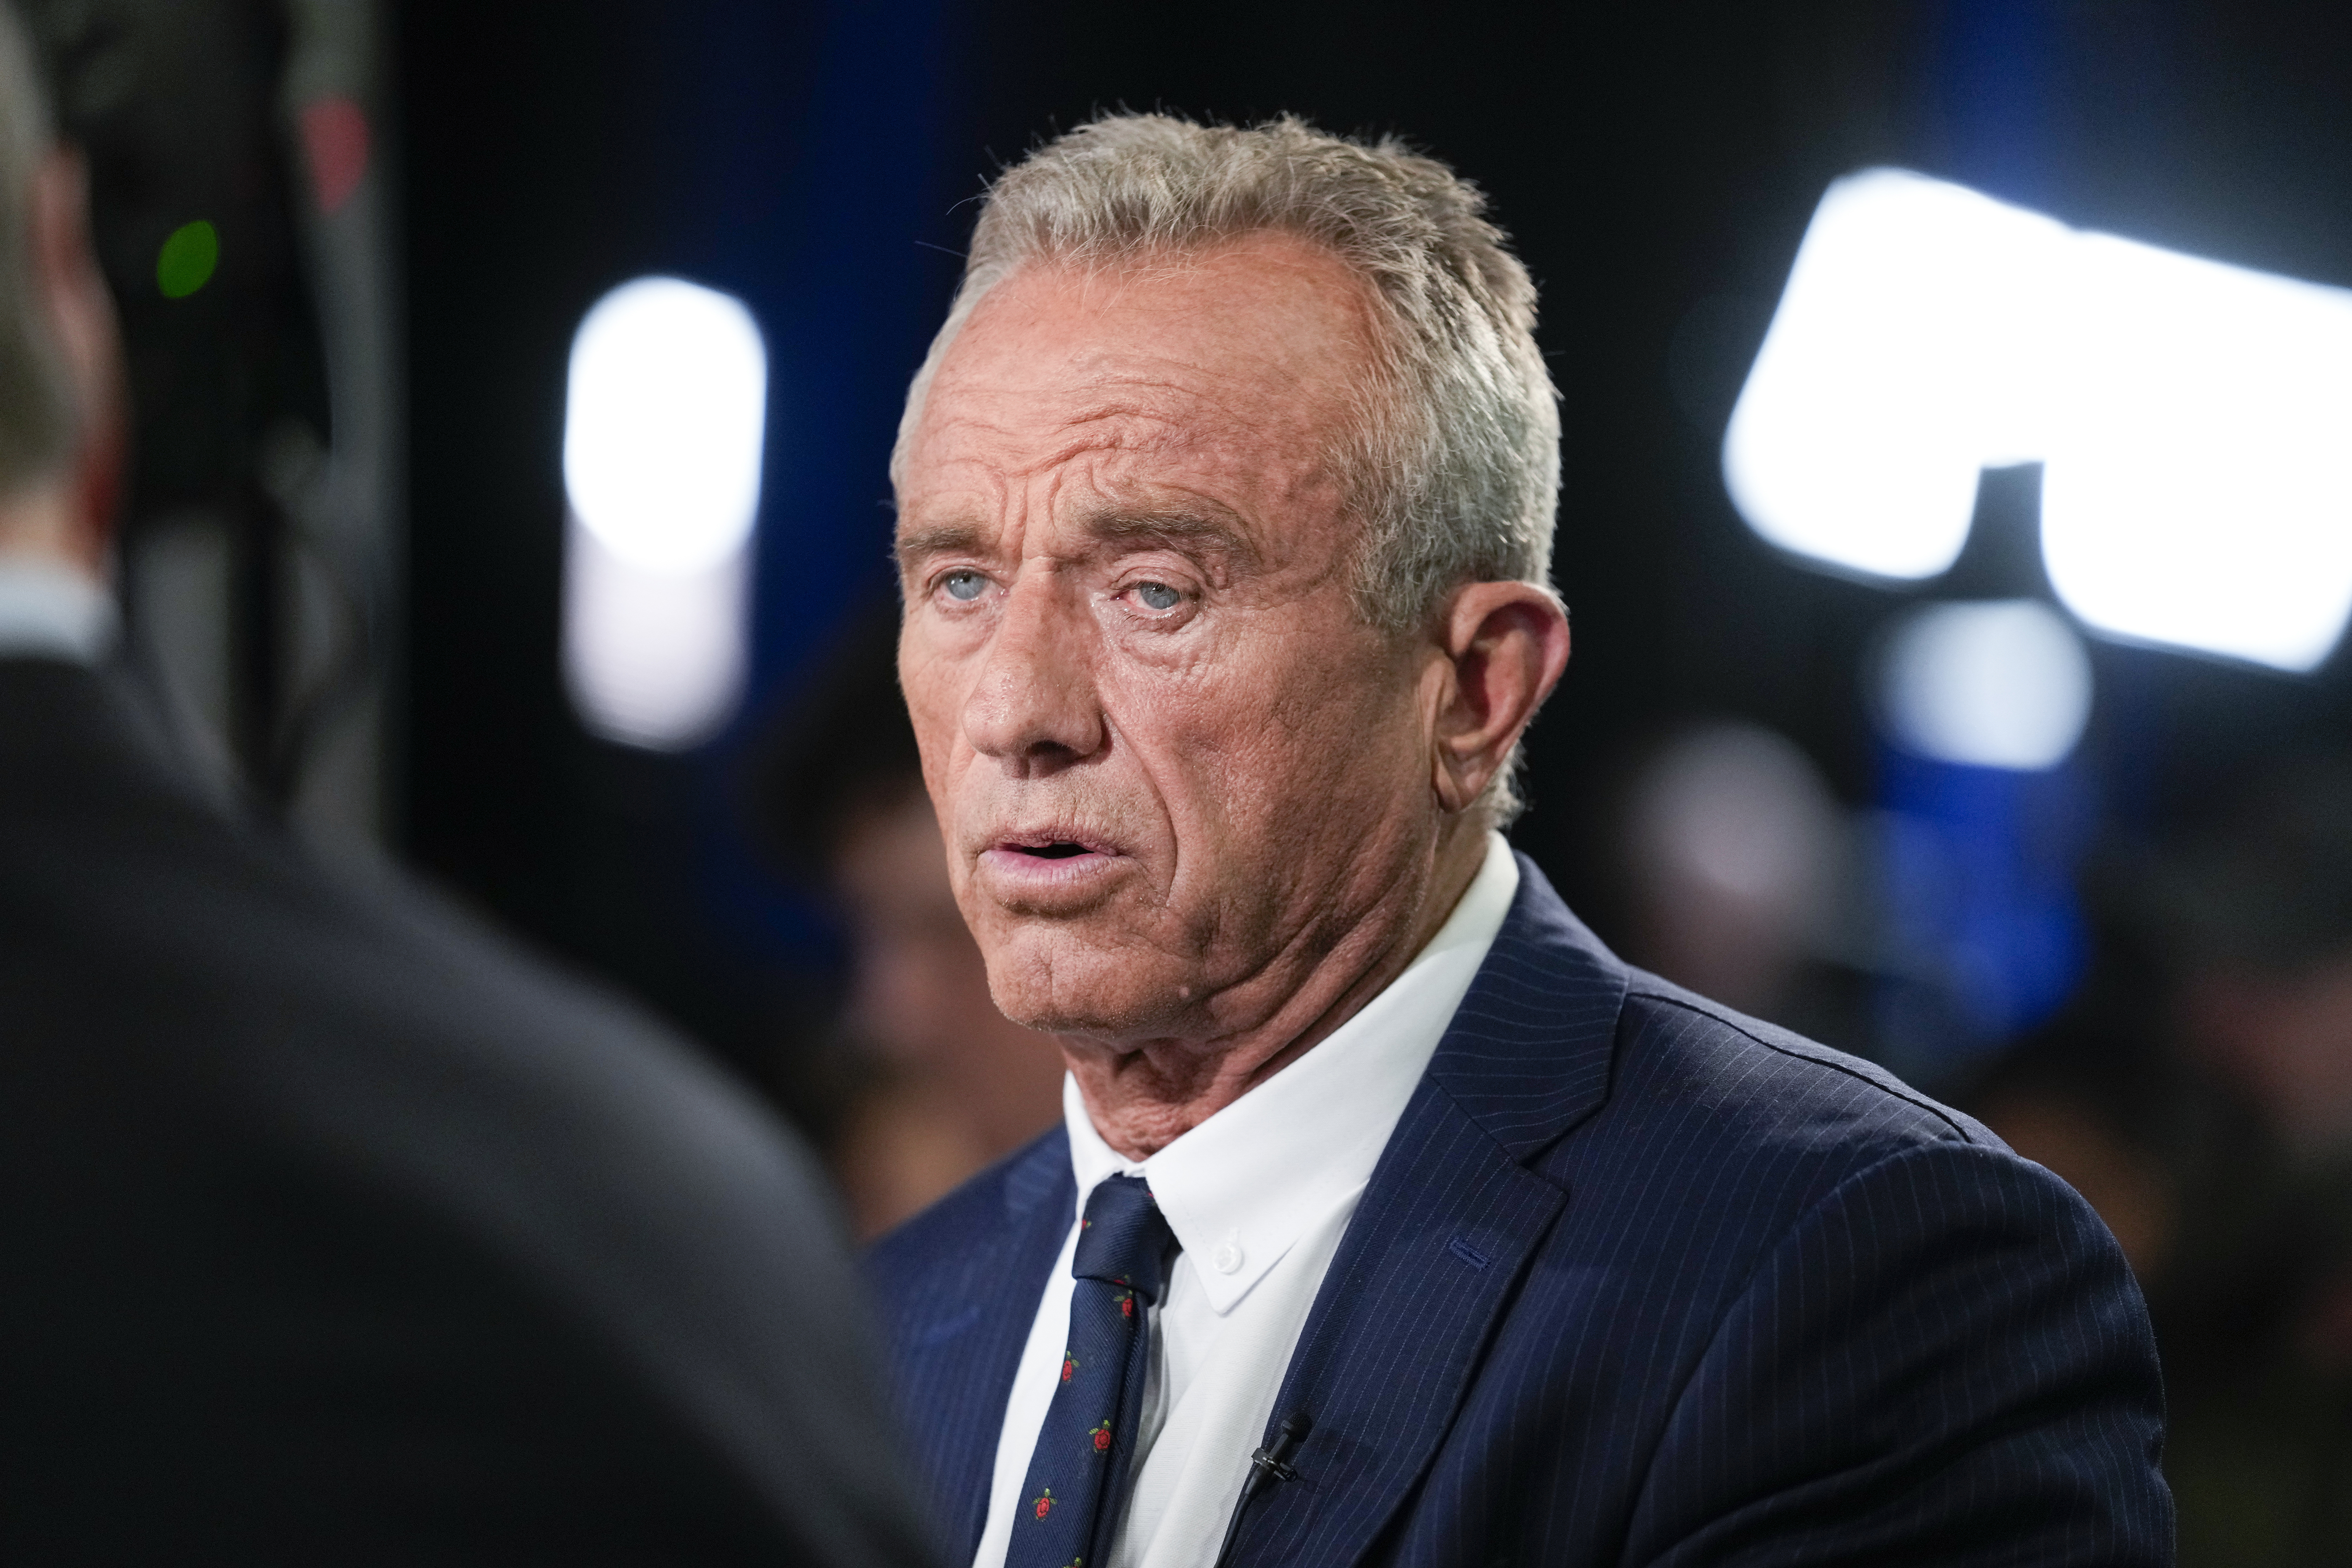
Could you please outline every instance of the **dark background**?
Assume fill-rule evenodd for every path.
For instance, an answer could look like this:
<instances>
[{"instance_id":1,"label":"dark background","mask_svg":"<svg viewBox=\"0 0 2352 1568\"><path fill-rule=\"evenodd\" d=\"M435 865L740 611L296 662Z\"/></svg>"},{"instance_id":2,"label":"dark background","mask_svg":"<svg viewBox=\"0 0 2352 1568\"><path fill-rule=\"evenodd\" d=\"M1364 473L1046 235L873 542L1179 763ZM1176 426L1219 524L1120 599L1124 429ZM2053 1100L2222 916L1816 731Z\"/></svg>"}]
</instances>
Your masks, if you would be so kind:
<instances>
[{"instance_id":1,"label":"dark background","mask_svg":"<svg viewBox=\"0 0 2352 1568\"><path fill-rule=\"evenodd\" d=\"M1812 206L1832 177L1878 162L1954 178L2079 224L2297 278L2352 286L2352 35L2336 6L2279 4L1530 5L899 3L776 5L711 0L614 5L413 0L394 15L405 241L411 470L407 658L394 837L429 873L541 942L635 990L761 1078L835 984L838 952L820 913L752 858L736 809L746 740L800 694L830 636L889 587L885 461L905 382L946 304L982 181L1037 138L1107 107L1156 107L1243 121L1291 110L1335 130L1402 134L1480 183L1544 289L1543 344L1564 397L1566 479L1556 575L1575 616L1576 658L1531 740L1531 811L1515 836L1611 935L1582 823L1596 783L1629 745L1686 716L1744 716L1791 735L1856 806L1880 787L1858 685L1864 648L1906 595L1814 574L1773 554L1731 512L1717 468L1721 428ZM740 294L768 333L772 381L751 702L727 735L684 758L630 752L583 735L557 679L562 388L571 331L605 289L646 271L671 271ZM2352 695L2341 654L2307 679L2095 643L2099 697L2083 762L2110 837L2164 833L2245 775L2346 736ZM1994 505L1953 577L1918 593L2033 591Z\"/></svg>"}]
</instances>

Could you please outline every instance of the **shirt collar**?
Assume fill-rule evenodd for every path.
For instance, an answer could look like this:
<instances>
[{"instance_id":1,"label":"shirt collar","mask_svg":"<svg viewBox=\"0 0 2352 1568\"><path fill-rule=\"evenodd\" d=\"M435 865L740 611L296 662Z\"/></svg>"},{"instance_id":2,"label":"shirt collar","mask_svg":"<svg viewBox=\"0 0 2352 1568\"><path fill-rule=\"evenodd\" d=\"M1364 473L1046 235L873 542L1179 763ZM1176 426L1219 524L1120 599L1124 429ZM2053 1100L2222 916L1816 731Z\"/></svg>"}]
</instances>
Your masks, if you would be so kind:
<instances>
[{"instance_id":1,"label":"shirt collar","mask_svg":"<svg viewBox=\"0 0 2352 1568\"><path fill-rule=\"evenodd\" d=\"M0 552L0 657L51 658L84 664L95 664L115 639L117 616L110 595L88 575L63 563L30 554Z\"/></svg>"},{"instance_id":2,"label":"shirt collar","mask_svg":"<svg viewBox=\"0 0 2352 1568\"><path fill-rule=\"evenodd\" d=\"M1080 1209L1096 1184L1116 1173L1143 1174L1218 1314L1233 1309L1314 1223L1362 1189L1517 896L1519 872L1507 841L1490 833L1485 862L1444 924L1404 972L1325 1039L1281 1070L1139 1165L1112 1151L1094 1128L1074 1079L1065 1079L1065 1112Z\"/></svg>"}]
</instances>

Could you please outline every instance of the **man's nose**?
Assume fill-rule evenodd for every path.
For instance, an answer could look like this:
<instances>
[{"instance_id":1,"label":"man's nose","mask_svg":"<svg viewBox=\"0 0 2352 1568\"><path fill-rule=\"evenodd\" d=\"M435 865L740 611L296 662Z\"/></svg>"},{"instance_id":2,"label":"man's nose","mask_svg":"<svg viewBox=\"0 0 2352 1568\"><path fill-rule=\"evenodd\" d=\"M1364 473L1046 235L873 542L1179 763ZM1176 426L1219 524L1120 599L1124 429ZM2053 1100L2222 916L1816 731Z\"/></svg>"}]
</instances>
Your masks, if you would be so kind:
<instances>
[{"instance_id":1,"label":"man's nose","mask_svg":"<svg viewBox=\"0 0 2352 1568\"><path fill-rule=\"evenodd\" d=\"M1102 746L1106 734L1091 667L1095 642L1075 584L1052 567L1033 567L1022 573L1007 595L980 672L966 703L963 727L976 752L1005 761L1020 777L1048 772L1092 754Z\"/></svg>"}]
</instances>

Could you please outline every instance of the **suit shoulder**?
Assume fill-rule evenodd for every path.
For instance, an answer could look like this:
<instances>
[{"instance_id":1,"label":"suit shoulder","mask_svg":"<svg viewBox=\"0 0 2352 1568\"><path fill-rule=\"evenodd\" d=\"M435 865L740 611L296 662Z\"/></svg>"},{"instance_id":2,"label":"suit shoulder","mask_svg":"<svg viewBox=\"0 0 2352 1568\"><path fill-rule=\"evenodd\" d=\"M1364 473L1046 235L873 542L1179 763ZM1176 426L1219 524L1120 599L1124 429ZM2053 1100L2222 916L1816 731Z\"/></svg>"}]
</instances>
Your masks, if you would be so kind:
<instances>
[{"instance_id":1,"label":"suit shoulder","mask_svg":"<svg viewBox=\"0 0 2352 1568\"><path fill-rule=\"evenodd\" d=\"M1921 1197L1911 1224L1922 1234L1947 1235L1967 1210L1960 1195L2001 1193L2039 1205L2058 1184L2007 1150L1989 1131L1877 1068L1635 972L1618 1016L1608 1093L1594 1115L1539 1156L1536 1172L1577 1196L1549 1244L1565 1257L1593 1249L1660 1281L1652 1288L1691 1302L1703 1315L1721 1309L1765 1259L1838 1205L1899 1189Z\"/></svg>"},{"instance_id":2,"label":"suit shoulder","mask_svg":"<svg viewBox=\"0 0 2352 1568\"><path fill-rule=\"evenodd\" d=\"M120 1083L59 1106L102 1145L167 1133L176 1159L268 1158L291 1180L457 1228L524 1272L660 1279L646 1258L688 1258L694 1272L789 1270L793 1254L828 1260L845 1250L815 1163L724 1073L635 1007L562 970L391 867L325 866L286 838L215 809L124 742L49 759L58 778L37 835L11 821L0 924L13 963L0 963L0 992L27 1057L69 1059L96 1042ZM827 1289L848 1300L847 1268L811 1265Z\"/></svg>"},{"instance_id":3,"label":"suit shoulder","mask_svg":"<svg viewBox=\"0 0 2352 1568\"><path fill-rule=\"evenodd\" d=\"M1744 1134L1762 1143L1794 1141L1811 1147L1845 1143L1858 1160L1880 1157L1917 1143L1956 1143L2007 1152L2006 1145L1980 1122L1934 1100L1878 1066L1709 1000L1652 974L1632 970L1619 1032L1618 1094L1638 1101L1669 1100L1710 1110L1713 1136Z\"/></svg>"}]
</instances>

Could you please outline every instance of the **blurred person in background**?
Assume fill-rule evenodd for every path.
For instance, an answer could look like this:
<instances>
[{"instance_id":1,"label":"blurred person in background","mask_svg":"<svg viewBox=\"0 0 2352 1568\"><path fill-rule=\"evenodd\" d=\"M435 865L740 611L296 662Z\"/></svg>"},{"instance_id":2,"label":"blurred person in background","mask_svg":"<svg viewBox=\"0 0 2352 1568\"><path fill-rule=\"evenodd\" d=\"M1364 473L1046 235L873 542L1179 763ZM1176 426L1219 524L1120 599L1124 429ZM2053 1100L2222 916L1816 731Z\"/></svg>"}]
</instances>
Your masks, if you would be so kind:
<instances>
[{"instance_id":1,"label":"blurred person in background","mask_svg":"<svg viewBox=\"0 0 2352 1568\"><path fill-rule=\"evenodd\" d=\"M991 1000L985 963L957 906L916 742L896 678L898 607L895 601L855 623L812 688L815 696L772 731L754 770L751 809L759 828L787 869L819 884L839 915L851 949L851 990L830 1038L799 1043L819 1065L820 1085L787 1083L786 1100L812 1113L862 1237L878 1236L1050 1127L1060 1114L1064 1065L1054 1038L1009 1021Z\"/></svg>"},{"instance_id":2,"label":"blurred person in background","mask_svg":"<svg viewBox=\"0 0 2352 1568\"><path fill-rule=\"evenodd\" d=\"M997 180L978 218L959 296L911 387L894 467L905 617L898 665L958 896L1007 1015L1058 1035L1071 1071L1063 1125L883 1239L870 1256L910 1431L958 1568L1366 1563L2168 1563L2158 1373L2144 1310L2115 1242L2080 1198L1972 1122L1872 1068L1623 965L1503 837L1518 742L1568 662L1568 617L1549 580L1559 471L1558 397L1534 339L1535 288L1470 187L1435 160L1279 120L1249 130L1120 113L1046 142Z\"/></svg>"},{"instance_id":3,"label":"blurred person in background","mask_svg":"<svg viewBox=\"0 0 2352 1568\"><path fill-rule=\"evenodd\" d=\"M830 1210L809 1162L686 1047L610 1001L545 973L410 889L340 884L199 787L108 658L107 524L121 447L114 313L89 252L80 163L58 146L17 16L0 7L0 1557L11 1563L915 1563L920 1552L880 1409L862 1310Z\"/></svg>"},{"instance_id":4,"label":"blurred person in background","mask_svg":"<svg viewBox=\"0 0 2352 1568\"><path fill-rule=\"evenodd\" d=\"M2164 1357L2171 1413L2168 1466L2180 1506L2180 1561L2188 1568L2352 1563L2352 763L2337 758L2272 769L2203 835L2139 859L2112 858L2090 882L2098 947L2093 973L2077 1002L1988 1069L1970 1103L2013 1146L2075 1185L2107 1219L2145 1286Z\"/></svg>"},{"instance_id":5,"label":"blurred person in background","mask_svg":"<svg viewBox=\"0 0 2352 1568\"><path fill-rule=\"evenodd\" d=\"M1866 976L1845 957L1856 902L1852 826L1817 768L1790 740L1759 724L1718 721L1687 724L1633 751L1615 767L1603 770L1603 784L1588 816L1601 904L1594 923L1617 934L1624 957L1679 984L1842 1049L1865 1051Z\"/></svg>"}]
</instances>

